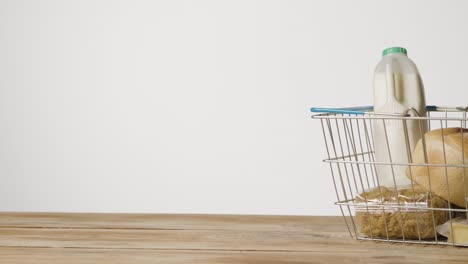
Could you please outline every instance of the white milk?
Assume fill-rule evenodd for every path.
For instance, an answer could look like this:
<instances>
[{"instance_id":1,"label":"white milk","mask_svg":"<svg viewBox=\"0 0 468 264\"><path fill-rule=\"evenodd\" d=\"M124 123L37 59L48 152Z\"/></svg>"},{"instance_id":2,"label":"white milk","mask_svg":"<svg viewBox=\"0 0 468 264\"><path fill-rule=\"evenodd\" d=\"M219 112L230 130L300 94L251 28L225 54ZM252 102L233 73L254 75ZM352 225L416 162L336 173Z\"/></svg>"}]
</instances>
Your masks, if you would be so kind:
<instances>
[{"instance_id":1,"label":"white milk","mask_svg":"<svg viewBox=\"0 0 468 264\"><path fill-rule=\"evenodd\" d=\"M374 80L374 113L387 113L402 114L407 113L413 116L426 116L424 88L420 75L416 66L407 56L406 49L402 48L389 48L383 51L383 57L375 69ZM406 142L403 121L399 120L388 120L384 122L379 119L373 120L373 129L375 152L375 161L389 163L409 163L409 157L407 147L409 142L409 150L411 153L417 142L427 130L427 126L426 122L412 121L407 120L408 142ZM406 175L406 166L376 165L378 179L381 186L402 186L412 183ZM407 112L409 108L413 108L418 112L412 111ZM390 77L393 76L393 83Z\"/></svg>"}]
</instances>

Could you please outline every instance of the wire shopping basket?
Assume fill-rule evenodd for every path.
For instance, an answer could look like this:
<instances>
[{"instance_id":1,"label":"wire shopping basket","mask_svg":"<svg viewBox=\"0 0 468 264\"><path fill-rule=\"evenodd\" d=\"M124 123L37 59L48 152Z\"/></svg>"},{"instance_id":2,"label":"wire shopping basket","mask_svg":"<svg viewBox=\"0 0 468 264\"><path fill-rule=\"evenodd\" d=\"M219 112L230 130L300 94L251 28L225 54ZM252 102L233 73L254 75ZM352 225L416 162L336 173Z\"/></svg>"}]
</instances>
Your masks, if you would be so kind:
<instances>
[{"instance_id":1,"label":"wire shopping basket","mask_svg":"<svg viewBox=\"0 0 468 264\"><path fill-rule=\"evenodd\" d=\"M323 161L329 164L337 199L336 204L340 209L351 237L362 240L428 244L444 244L460 246L468 246L468 241L464 243L457 237L465 225L468 229L468 198L468 150L465 164L464 140L468 143L468 131L466 127L468 107L452 107L426 106L427 116L421 117L410 113L413 109L408 109L408 114L395 114L375 113L371 106L347 108L312 108L312 118L320 120L327 156ZM392 123L401 123L402 146L406 149L404 157L391 157L393 147L390 140ZM407 127L416 125L422 128L415 148L411 141ZM385 143L375 141L376 125L384 128ZM393 176L392 184L381 184L383 172ZM396 179L402 171L409 184L403 186L397 183ZM385 160L376 158L376 150L389 154ZM423 137L425 130L430 131Z\"/></svg>"}]
</instances>

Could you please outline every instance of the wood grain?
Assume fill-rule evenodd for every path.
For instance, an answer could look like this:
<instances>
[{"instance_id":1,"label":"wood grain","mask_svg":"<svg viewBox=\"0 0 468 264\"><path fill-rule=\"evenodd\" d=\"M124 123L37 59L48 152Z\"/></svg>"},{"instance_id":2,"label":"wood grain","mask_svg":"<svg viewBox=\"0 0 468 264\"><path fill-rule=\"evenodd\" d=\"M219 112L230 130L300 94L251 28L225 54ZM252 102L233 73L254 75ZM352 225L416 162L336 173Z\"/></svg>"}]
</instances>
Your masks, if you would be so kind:
<instances>
[{"instance_id":1,"label":"wood grain","mask_svg":"<svg viewBox=\"0 0 468 264\"><path fill-rule=\"evenodd\" d=\"M4 212L0 214L0 227L30 227L69 228L134 229L167 229L212 230L216 229L229 230L272 230L276 231L280 230L285 231L316 231L318 227L322 228L338 230L343 230L344 221L342 217L324 216L319 217L311 216L293 216L251 215L218 215L186 214L182 215L176 214L107 214L85 213L12 213Z\"/></svg>"},{"instance_id":2,"label":"wood grain","mask_svg":"<svg viewBox=\"0 0 468 264\"><path fill-rule=\"evenodd\" d=\"M448 246L433 246L380 243L353 240L349 235L341 217L277 216L201 215L160 215L138 214L75 214L53 213L0 213L0 263L196 263L379 263L468 263L468 248L460 248Z\"/></svg>"},{"instance_id":3,"label":"wood grain","mask_svg":"<svg viewBox=\"0 0 468 264\"><path fill-rule=\"evenodd\" d=\"M316 264L347 263L353 264L360 263L382 263L386 264L405 263L411 264L428 263L467 263L459 256L443 254L438 255L432 254L417 254L413 255L403 254L396 254L392 251L388 252L369 252L365 254L358 252L334 252L330 251L320 252L272 252L250 251L210 251L188 250L120 250L98 249L74 249L52 248L0 248L0 258L3 263L28 264L45 263L53 264L57 263L92 264L98 263L105 264L110 263L127 264L146 264L151 263L180 264L184 263L197 264L235 264L239 263L264 264L285 264L289 263L298 264L312 263Z\"/></svg>"}]
</instances>

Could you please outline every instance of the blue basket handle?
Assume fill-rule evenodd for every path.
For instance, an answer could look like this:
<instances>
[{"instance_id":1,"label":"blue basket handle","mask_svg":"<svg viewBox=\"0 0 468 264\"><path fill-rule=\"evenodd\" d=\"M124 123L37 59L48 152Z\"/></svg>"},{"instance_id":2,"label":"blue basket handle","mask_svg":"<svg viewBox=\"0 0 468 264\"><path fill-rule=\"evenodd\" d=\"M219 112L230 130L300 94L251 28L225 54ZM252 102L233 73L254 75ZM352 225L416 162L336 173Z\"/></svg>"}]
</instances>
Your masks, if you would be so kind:
<instances>
[{"instance_id":1,"label":"blue basket handle","mask_svg":"<svg viewBox=\"0 0 468 264\"><path fill-rule=\"evenodd\" d=\"M429 105L427 106L426 107L426 111L436 111L437 110L437 106L433 105Z\"/></svg>"},{"instance_id":2,"label":"blue basket handle","mask_svg":"<svg viewBox=\"0 0 468 264\"><path fill-rule=\"evenodd\" d=\"M366 111L371 111L373 110L373 106L359 106L361 107L341 108L325 108L313 107L309 110L314 113L330 113L343 114L347 114L364 115Z\"/></svg>"},{"instance_id":3,"label":"blue basket handle","mask_svg":"<svg viewBox=\"0 0 468 264\"><path fill-rule=\"evenodd\" d=\"M367 112L369 111L373 111L373 106L359 106L361 107L340 108L325 108L313 107L309 110L314 113L327 113L344 114L348 114L363 115ZM437 106L431 105L426 106L426 111L435 111L437 110Z\"/></svg>"}]
</instances>

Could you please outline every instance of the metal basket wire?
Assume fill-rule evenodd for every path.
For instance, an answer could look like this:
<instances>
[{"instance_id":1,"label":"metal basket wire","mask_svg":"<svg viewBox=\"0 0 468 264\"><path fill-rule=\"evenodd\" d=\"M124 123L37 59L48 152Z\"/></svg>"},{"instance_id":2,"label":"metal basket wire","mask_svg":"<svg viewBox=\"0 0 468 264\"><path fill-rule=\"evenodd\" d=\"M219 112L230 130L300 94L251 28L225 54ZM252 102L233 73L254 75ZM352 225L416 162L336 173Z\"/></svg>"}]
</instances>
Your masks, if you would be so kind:
<instances>
[{"instance_id":1,"label":"metal basket wire","mask_svg":"<svg viewBox=\"0 0 468 264\"><path fill-rule=\"evenodd\" d=\"M448 201L444 207L434 207L432 202L422 206L416 201L400 203L399 198L394 203L384 203L384 198L372 203L365 198L363 202L358 200L359 195L366 190L381 190L377 166L386 166L393 171L394 166L403 166L407 168L418 167L431 168L440 167L445 168L445 174L437 177L446 177L448 197L451 197L448 185L449 176L447 171L456 168L463 171L463 181L458 184L465 186L465 174L468 179L468 164L465 165L464 150L461 164L452 164L445 161L446 154L444 145L444 163L429 163L426 156L424 162L415 163L412 159L410 145L406 144L408 155L408 162L392 162L391 157L389 162L380 162L375 160L375 149L373 133L373 127L376 122L380 122L384 125L389 122L402 122L404 130L405 142L408 142L408 134L407 130L408 122L417 122L420 127L427 125L429 131L436 129L453 127L466 128L468 107L452 107L426 106L427 117L420 117L408 114L396 114L374 113L372 107L334 108L312 108L312 118L320 120L327 156L323 161L329 165L337 199L335 204L339 206L350 236L359 240L368 240L393 242L463 246L468 246L468 244L457 243L438 234L436 229L439 224L434 219L442 213L447 221L449 232L453 235L453 228L452 219L457 216L468 217L468 196L465 190L465 207L455 206ZM385 216L378 221L383 221L385 231L383 235L362 234L363 225L356 216L360 214L370 218L380 212ZM403 217L405 212L415 212L411 215L416 217L416 237L405 236L405 227L409 225ZM397 222L401 227L401 236L395 236L389 235L391 222L385 217L391 215L399 218ZM432 225L421 226L419 217L423 217L423 212L425 216L432 215ZM424 153L427 153L426 138L420 135ZM395 193L399 192L397 184L391 188ZM423 233L432 232L427 239ZM428 193L433 195L430 183ZM463 131L460 130L461 138L463 143ZM415 186L411 180L411 187L414 191ZM377 146L389 148L387 136L387 146ZM368 226L369 230L375 230L372 226ZM372 220L366 223L372 225ZM407 169L411 173L413 169Z\"/></svg>"}]
</instances>

